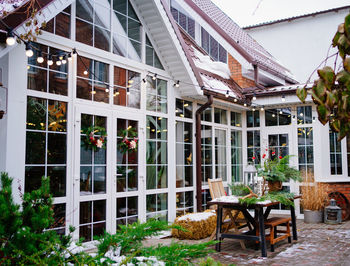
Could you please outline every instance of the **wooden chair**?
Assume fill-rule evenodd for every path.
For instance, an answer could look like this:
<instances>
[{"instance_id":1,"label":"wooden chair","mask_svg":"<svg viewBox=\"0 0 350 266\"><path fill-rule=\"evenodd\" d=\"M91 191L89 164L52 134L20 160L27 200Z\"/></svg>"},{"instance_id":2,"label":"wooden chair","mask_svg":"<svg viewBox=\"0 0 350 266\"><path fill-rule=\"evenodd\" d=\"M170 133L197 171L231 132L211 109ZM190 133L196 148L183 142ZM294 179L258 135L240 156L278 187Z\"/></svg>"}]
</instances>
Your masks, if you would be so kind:
<instances>
[{"instance_id":1,"label":"wooden chair","mask_svg":"<svg viewBox=\"0 0 350 266\"><path fill-rule=\"evenodd\" d=\"M278 242L287 238L288 238L288 242L291 243L291 235L290 226L291 218L289 217L273 217L268 219L267 219L264 224L265 224L265 228L269 228L270 229L270 233L266 236L266 241L267 239L270 243L271 248L271 252L274 252L274 244ZM284 230L277 229L278 225L279 226L284 226L287 228ZM257 236L259 235L259 231L257 229ZM282 233L282 235L278 235L278 233Z\"/></svg>"},{"instance_id":2,"label":"wooden chair","mask_svg":"<svg viewBox=\"0 0 350 266\"><path fill-rule=\"evenodd\" d=\"M239 232L239 226L241 221L238 220L239 211L233 211L230 209L225 209L224 207L223 212L223 217L222 215L223 223L223 231L226 232L232 228L234 229L234 232ZM212 199L219 198L226 195L225 188L224 190L223 182L221 178L217 179L208 179L208 182L210 193ZM245 247L244 240L240 240L240 244L243 249L245 249ZM210 239L214 239L216 235L216 231L215 229L210 238Z\"/></svg>"}]
</instances>

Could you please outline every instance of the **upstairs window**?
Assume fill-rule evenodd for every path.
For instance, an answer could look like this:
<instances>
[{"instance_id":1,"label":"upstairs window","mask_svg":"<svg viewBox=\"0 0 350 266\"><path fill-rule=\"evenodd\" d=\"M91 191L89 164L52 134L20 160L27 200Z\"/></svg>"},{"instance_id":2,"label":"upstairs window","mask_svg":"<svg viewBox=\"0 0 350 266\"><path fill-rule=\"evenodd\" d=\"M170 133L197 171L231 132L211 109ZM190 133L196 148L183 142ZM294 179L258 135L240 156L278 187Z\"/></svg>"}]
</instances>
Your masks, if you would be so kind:
<instances>
[{"instance_id":1,"label":"upstairs window","mask_svg":"<svg viewBox=\"0 0 350 266\"><path fill-rule=\"evenodd\" d=\"M48 21L44 30L51 33L67 38L70 38L70 31L71 7L69 6L60 13L55 17Z\"/></svg>"},{"instance_id":2,"label":"upstairs window","mask_svg":"<svg viewBox=\"0 0 350 266\"><path fill-rule=\"evenodd\" d=\"M147 35L146 37L146 64L160 69L164 69L164 68L161 63L159 58L150 41Z\"/></svg>"},{"instance_id":3,"label":"upstairs window","mask_svg":"<svg viewBox=\"0 0 350 266\"><path fill-rule=\"evenodd\" d=\"M185 14L177 10L176 8L172 7L171 8L171 12L175 20L194 40L195 38L195 21L191 18Z\"/></svg>"},{"instance_id":4,"label":"upstairs window","mask_svg":"<svg viewBox=\"0 0 350 266\"><path fill-rule=\"evenodd\" d=\"M227 51L219 44L217 40L216 40L203 28L201 28L201 47L210 55L213 60L218 61L225 63L227 63Z\"/></svg>"}]
</instances>

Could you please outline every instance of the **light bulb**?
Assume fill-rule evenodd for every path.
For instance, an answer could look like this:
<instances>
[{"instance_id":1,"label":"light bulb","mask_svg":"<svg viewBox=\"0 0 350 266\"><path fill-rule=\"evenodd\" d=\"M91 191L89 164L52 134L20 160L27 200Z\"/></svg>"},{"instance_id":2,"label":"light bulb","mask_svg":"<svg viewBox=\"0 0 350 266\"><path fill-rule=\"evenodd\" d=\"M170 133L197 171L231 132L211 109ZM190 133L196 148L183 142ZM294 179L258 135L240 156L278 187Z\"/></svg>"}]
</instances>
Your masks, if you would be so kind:
<instances>
[{"instance_id":1,"label":"light bulb","mask_svg":"<svg viewBox=\"0 0 350 266\"><path fill-rule=\"evenodd\" d=\"M63 63L59 60L57 62L56 60L56 65L59 66Z\"/></svg>"},{"instance_id":2,"label":"light bulb","mask_svg":"<svg viewBox=\"0 0 350 266\"><path fill-rule=\"evenodd\" d=\"M40 50L39 55L37 58L37 62L39 63L43 63L44 61L44 59L42 55L42 53Z\"/></svg>"},{"instance_id":3,"label":"light bulb","mask_svg":"<svg viewBox=\"0 0 350 266\"><path fill-rule=\"evenodd\" d=\"M229 90L227 90L226 93L225 97L228 98L229 96Z\"/></svg>"},{"instance_id":4,"label":"light bulb","mask_svg":"<svg viewBox=\"0 0 350 266\"><path fill-rule=\"evenodd\" d=\"M286 100L284 95L283 94L281 98L282 102L283 102L287 101Z\"/></svg>"},{"instance_id":5,"label":"light bulb","mask_svg":"<svg viewBox=\"0 0 350 266\"><path fill-rule=\"evenodd\" d=\"M49 55L48 57L48 61L47 62L49 66L53 65L52 55Z\"/></svg>"},{"instance_id":6,"label":"light bulb","mask_svg":"<svg viewBox=\"0 0 350 266\"><path fill-rule=\"evenodd\" d=\"M234 98L234 102L237 102L238 101L237 98Z\"/></svg>"},{"instance_id":7,"label":"light bulb","mask_svg":"<svg viewBox=\"0 0 350 266\"><path fill-rule=\"evenodd\" d=\"M127 83L131 84L135 81L131 79L127 81L129 82Z\"/></svg>"},{"instance_id":8,"label":"light bulb","mask_svg":"<svg viewBox=\"0 0 350 266\"><path fill-rule=\"evenodd\" d=\"M72 54L70 52L68 55L68 61L72 61Z\"/></svg>"},{"instance_id":9,"label":"light bulb","mask_svg":"<svg viewBox=\"0 0 350 266\"><path fill-rule=\"evenodd\" d=\"M67 55L65 55L61 61L62 61L62 64L66 64L67 62Z\"/></svg>"},{"instance_id":10,"label":"light bulb","mask_svg":"<svg viewBox=\"0 0 350 266\"><path fill-rule=\"evenodd\" d=\"M32 57L34 54L32 49L31 48L30 44L28 42L26 45L26 56L28 57Z\"/></svg>"},{"instance_id":11,"label":"light bulb","mask_svg":"<svg viewBox=\"0 0 350 266\"><path fill-rule=\"evenodd\" d=\"M11 46L15 44L15 38L13 33L10 29L7 34L7 36L6 41L7 45Z\"/></svg>"},{"instance_id":12,"label":"light bulb","mask_svg":"<svg viewBox=\"0 0 350 266\"><path fill-rule=\"evenodd\" d=\"M86 70L84 70L83 74L86 75L88 75L88 71Z\"/></svg>"}]
</instances>

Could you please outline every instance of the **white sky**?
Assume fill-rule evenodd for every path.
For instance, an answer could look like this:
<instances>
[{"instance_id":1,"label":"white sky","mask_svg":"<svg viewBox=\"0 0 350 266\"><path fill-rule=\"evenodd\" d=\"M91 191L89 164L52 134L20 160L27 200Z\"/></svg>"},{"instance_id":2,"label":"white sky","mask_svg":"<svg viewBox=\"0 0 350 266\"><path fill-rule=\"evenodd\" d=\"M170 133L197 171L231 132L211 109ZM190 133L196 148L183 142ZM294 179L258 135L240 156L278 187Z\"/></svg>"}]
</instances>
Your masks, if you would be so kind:
<instances>
[{"instance_id":1,"label":"white sky","mask_svg":"<svg viewBox=\"0 0 350 266\"><path fill-rule=\"evenodd\" d=\"M219 7L239 25L242 27L255 24L280 19L295 16L311 13L319 11L343 6L350 5L350 0L211 0Z\"/></svg>"}]
</instances>

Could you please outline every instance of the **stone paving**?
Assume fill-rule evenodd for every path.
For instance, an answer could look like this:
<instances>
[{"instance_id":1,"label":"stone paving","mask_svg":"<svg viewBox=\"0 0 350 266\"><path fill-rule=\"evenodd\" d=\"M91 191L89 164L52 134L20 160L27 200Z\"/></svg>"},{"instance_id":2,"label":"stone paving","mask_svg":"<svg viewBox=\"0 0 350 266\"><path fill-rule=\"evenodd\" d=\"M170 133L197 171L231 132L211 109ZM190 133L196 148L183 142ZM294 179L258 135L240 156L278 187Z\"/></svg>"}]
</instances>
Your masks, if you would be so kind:
<instances>
[{"instance_id":1,"label":"stone paving","mask_svg":"<svg viewBox=\"0 0 350 266\"><path fill-rule=\"evenodd\" d=\"M306 224L301 220L297 220L298 236L298 240L289 244L287 240L283 240L275 245L275 252L270 252L268 243L268 258L262 258L260 249L255 251L253 242L246 242L247 249L243 250L237 240L228 239L224 239L221 246L221 252L216 252L210 255L216 260L227 265L269 265L273 266L286 265L308 265L312 266L317 265L333 265L350 266L350 220L339 225L315 224ZM171 238L156 240L149 240L149 244L157 244L153 242L165 244L175 240ZM197 243L200 241L185 241L189 243ZM208 241L207 239L201 240L201 242Z\"/></svg>"}]
</instances>

